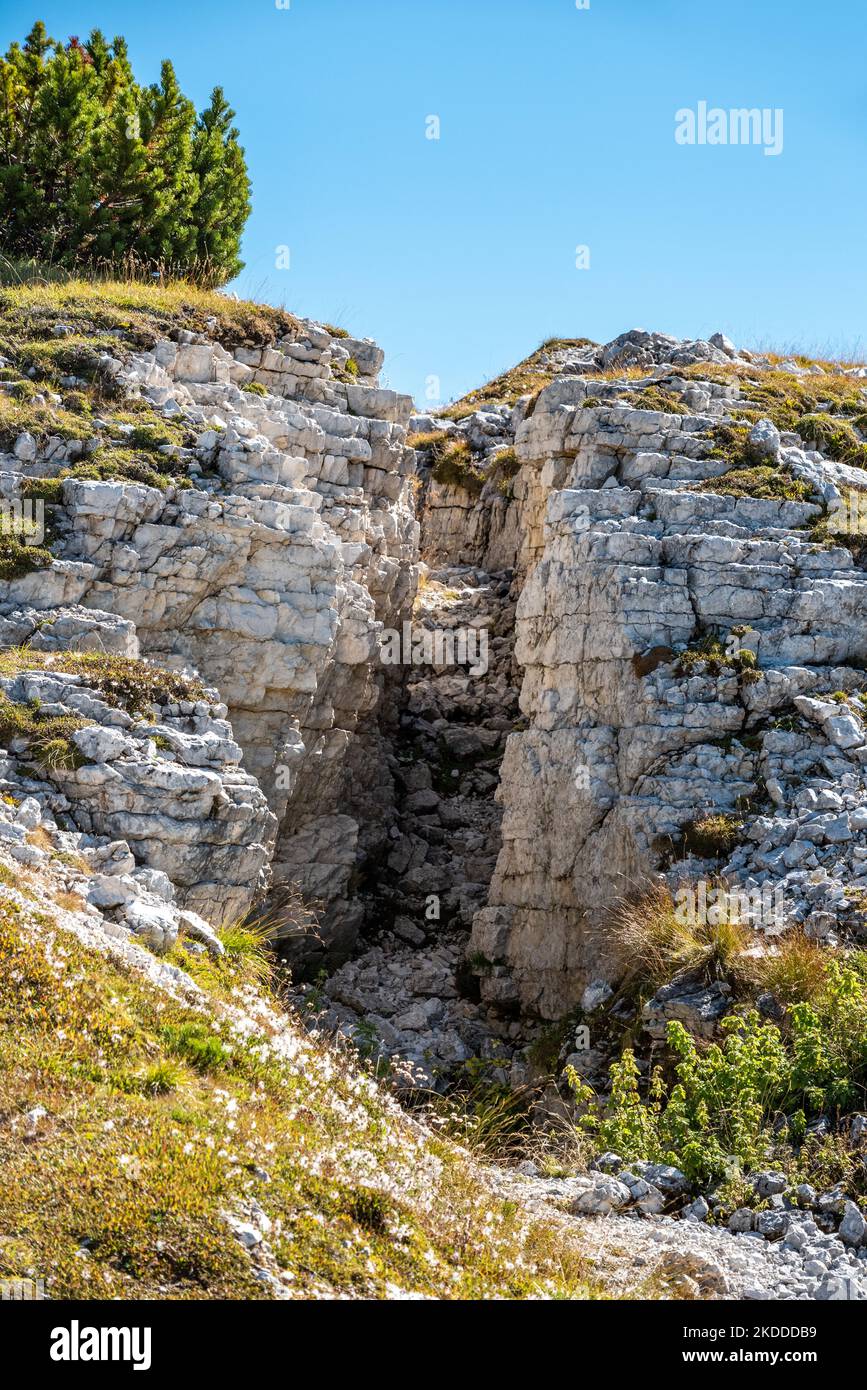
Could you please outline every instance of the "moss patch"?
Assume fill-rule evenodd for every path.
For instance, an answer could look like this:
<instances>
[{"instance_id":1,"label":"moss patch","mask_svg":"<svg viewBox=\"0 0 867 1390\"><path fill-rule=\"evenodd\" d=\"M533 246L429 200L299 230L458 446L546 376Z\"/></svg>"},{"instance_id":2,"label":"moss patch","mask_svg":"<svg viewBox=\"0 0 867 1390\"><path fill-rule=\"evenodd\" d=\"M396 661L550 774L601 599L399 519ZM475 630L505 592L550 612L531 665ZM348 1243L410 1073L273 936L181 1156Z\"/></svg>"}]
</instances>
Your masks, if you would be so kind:
<instances>
[{"instance_id":1,"label":"moss patch","mask_svg":"<svg viewBox=\"0 0 867 1390\"><path fill-rule=\"evenodd\" d=\"M155 666L143 660L94 652L38 652L20 647L0 653L0 675L8 677L30 670L40 670L80 676L85 683L100 693L105 702L132 714L149 715L154 705L202 700L205 688L199 680Z\"/></svg>"},{"instance_id":2,"label":"moss patch","mask_svg":"<svg viewBox=\"0 0 867 1390\"><path fill-rule=\"evenodd\" d=\"M806 502L813 500L813 490L807 482L794 478L786 469L763 465L733 469L718 478L707 480L698 486L697 491L762 500Z\"/></svg>"}]
</instances>

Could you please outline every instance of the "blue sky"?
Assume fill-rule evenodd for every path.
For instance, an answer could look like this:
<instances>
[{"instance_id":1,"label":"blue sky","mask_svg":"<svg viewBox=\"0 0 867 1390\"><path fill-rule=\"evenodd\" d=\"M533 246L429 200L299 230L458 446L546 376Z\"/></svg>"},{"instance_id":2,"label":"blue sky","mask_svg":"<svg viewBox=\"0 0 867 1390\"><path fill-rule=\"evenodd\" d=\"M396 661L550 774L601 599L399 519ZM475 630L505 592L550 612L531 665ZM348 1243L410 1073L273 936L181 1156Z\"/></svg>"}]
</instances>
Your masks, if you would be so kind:
<instances>
[{"instance_id":1,"label":"blue sky","mask_svg":"<svg viewBox=\"0 0 867 1390\"><path fill-rule=\"evenodd\" d=\"M235 107L253 181L253 211L244 240L245 268L236 289L377 339L386 350L387 383L423 401L429 377L438 377L444 402L478 384L556 335L607 339L634 325L697 337L721 328L739 343L867 352L866 276L867 4L852 0L593 0L581 11L572 0L294 0L283 10L271 0L151 0L142 6L99 0L35 4L1 0L0 39L4 48L41 16L57 38L96 28L126 34L138 79L155 80L162 56L173 58L183 89L201 106L218 81ZM754 146L678 145L674 113L705 100L711 106L783 109L784 145L777 158ZM439 116L440 140L425 139L426 117ZM274 268L279 246L290 247L290 270ZM575 268L578 245L590 247L590 269Z\"/></svg>"}]
</instances>

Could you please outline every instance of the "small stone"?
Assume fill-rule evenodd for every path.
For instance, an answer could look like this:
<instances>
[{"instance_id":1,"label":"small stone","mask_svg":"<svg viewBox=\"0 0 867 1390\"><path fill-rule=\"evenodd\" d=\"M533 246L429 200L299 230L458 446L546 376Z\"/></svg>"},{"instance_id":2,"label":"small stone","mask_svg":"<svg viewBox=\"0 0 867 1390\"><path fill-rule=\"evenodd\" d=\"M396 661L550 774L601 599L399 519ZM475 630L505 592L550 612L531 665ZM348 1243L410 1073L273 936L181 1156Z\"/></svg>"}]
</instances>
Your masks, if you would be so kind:
<instances>
[{"instance_id":1,"label":"small stone","mask_svg":"<svg viewBox=\"0 0 867 1390\"><path fill-rule=\"evenodd\" d=\"M765 1198L784 1192L789 1184L785 1174L780 1172L767 1171L753 1174L751 1180L754 1188L758 1196Z\"/></svg>"},{"instance_id":2,"label":"small stone","mask_svg":"<svg viewBox=\"0 0 867 1390\"><path fill-rule=\"evenodd\" d=\"M623 1159L616 1153L612 1151L607 1151L595 1159L591 1166L592 1168L604 1173L617 1174L623 1167Z\"/></svg>"},{"instance_id":3,"label":"small stone","mask_svg":"<svg viewBox=\"0 0 867 1390\"><path fill-rule=\"evenodd\" d=\"M593 980L584 990L581 1001L581 1009L587 1013L591 1012L607 1001L613 994L613 988L606 980Z\"/></svg>"},{"instance_id":4,"label":"small stone","mask_svg":"<svg viewBox=\"0 0 867 1390\"><path fill-rule=\"evenodd\" d=\"M37 456L37 445L34 436L27 431L23 431L16 439L13 449L13 453L16 458L22 462L31 462L35 460Z\"/></svg>"},{"instance_id":5,"label":"small stone","mask_svg":"<svg viewBox=\"0 0 867 1390\"><path fill-rule=\"evenodd\" d=\"M205 946L209 953L217 958L225 954L225 947L212 927L200 915L188 910L179 913L178 922L180 930Z\"/></svg>"},{"instance_id":6,"label":"small stone","mask_svg":"<svg viewBox=\"0 0 867 1390\"><path fill-rule=\"evenodd\" d=\"M619 1210L628 1205L630 1200L630 1192L626 1184L613 1177L602 1177L597 1179L584 1191L577 1196L573 1204L573 1211L582 1214L606 1214L613 1210Z\"/></svg>"},{"instance_id":7,"label":"small stone","mask_svg":"<svg viewBox=\"0 0 867 1390\"><path fill-rule=\"evenodd\" d=\"M710 1211L709 1205L704 1197L700 1196L681 1211L681 1219L687 1221L706 1222Z\"/></svg>"},{"instance_id":8,"label":"small stone","mask_svg":"<svg viewBox=\"0 0 867 1390\"><path fill-rule=\"evenodd\" d=\"M126 876L97 874L90 879L87 892L87 901L96 907L108 909L131 903L138 895L139 891L135 882Z\"/></svg>"},{"instance_id":9,"label":"small stone","mask_svg":"<svg viewBox=\"0 0 867 1390\"><path fill-rule=\"evenodd\" d=\"M841 1240L848 1246L859 1247L867 1241L867 1222L860 1208L853 1201L845 1201L843 1218L838 1232Z\"/></svg>"},{"instance_id":10,"label":"small stone","mask_svg":"<svg viewBox=\"0 0 867 1390\"><path fill-rule=\"evenodd\" d=\"M33 797L26 797L17 808L15 816L15 821L29 829L33 829L39 826L42 820L42 809L39 802Z\"/></svg>"},{"instance_id":11,"label":"small stone","mask_svg":"<svg viewBox=\"0 0 867 1390\"><path fill-rule=\"evenodd\" d=\"M745 1233L754 1229L755 1223L756 1213L752 1210L748 1208L738 1208L729 1218L727 1224L729 1230L735 1233Z\"/></svg>"},{"instance_id":12,"label":"small stone","mask_svg":"<svg viewBox=\"0 0 867 1390\"><path fill-rule=\"evenodd\" d=\"M771 420L765 418L758 421L751 429L748 438L748 450L752 458L759 463L765 463L778 457L781 444L780 432Z\"/></svg>"},{"instance_id":13,"label":"small stone","mask_svg":"<svg viewBox=\"0 0 867 1390\"><path fill-rule=\"evenodd\" d=\"M755 1228L757 1232L769 1240L781 1239L787 1232L791 1218L787 1212L771 1210L760 1212L756 1215Z\"/></svg>"}]
</instances>

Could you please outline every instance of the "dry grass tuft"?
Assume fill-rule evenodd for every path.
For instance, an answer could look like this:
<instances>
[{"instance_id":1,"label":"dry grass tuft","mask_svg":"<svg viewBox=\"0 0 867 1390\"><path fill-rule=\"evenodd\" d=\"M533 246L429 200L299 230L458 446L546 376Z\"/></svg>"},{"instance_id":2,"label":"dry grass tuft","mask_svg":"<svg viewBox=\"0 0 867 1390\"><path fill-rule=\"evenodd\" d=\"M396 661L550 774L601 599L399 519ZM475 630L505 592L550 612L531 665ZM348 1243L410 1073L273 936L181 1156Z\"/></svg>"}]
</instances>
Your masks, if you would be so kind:
<instances>
[{"instance_id":1,"label":"dry grass tuft","mask_svg":"<svg viewBox=\"0 0 867 1390\"><path fill-rule=\"evenodd\" d=\"M638 899L623 901L615 913L612 924L613 935L622 959L627 963L627 982L638 987L658 988L682 971L701 971L710 979L729 979L744 975L748 969L743 953L752 940L748 926L730 921L715 923L686 920L666 887L655 886Z\"/></svg>"}]
</instances>

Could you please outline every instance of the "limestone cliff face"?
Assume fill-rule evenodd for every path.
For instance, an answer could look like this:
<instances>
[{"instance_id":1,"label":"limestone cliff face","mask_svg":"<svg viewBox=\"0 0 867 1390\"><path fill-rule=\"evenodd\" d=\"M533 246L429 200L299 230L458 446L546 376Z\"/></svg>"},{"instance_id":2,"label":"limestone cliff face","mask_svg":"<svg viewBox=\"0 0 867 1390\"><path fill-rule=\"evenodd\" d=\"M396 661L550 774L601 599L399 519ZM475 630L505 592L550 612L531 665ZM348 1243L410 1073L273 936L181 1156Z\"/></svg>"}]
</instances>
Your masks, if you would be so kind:
<instances>
[{"instance_id":1,"label":"limestone cliff face","mask_svg":"<svg viewBox=\"0 0 867 1390\"><path fill-rule=\"evenodd\" d=\"M508 539L517 603L515 657L523 672L520 702L528 727L510 734L500 772L503 841L486 906L476 916L469 951L478 961L482 997L496 1007L556 1017L572 1006L592 979L617 977L609 924L618 900L646 892L662 873L673 890L701 879L776 902L771 933L799 922L824 939L862 933L867 841L867 736L859 694L865 681L867 584L854 547L828 531L827 515L851 516L851 495L863 496L867 473L816 448L816 409L841 419L866 402L857 369L826 379L821 368L738 355L729 343L687 343L637 330L571 364L535 397L521 399L496 429L484 410L448 429L479 437L473 444L480 466L513 441L519 469L506 499L489 482L475 498L464 489L430 485L423 524L423 549L442 556L462 510L466 519L455 558L475 563ZM766 402L786 400L787 379L803 416L802 433L779 431L765 415ZM728 818L734 843L706 846L692 829L712 812Z\"/></svg>"},{"instance_id":2,"label":"limestone cliff face","mask_svg":"<svg viewBox=\"0 0 867 1390\"><path fill-rule=\"evenodd\" d=\"M418 530L410 496L415 454L403 444L411 400L376 385L383 353L367 340L340 339L313 323L301 323L295 333L269 348L226 348L188 332L157 343L153 350L110 365L118 385L194 429L196 443L185 462L196 486L165 490L122 482L66 481L59 520L62 560L52 568L2 585L3 612L26 606L42 612L78 605L127 620L140 653L168 668L193 669L220 691L248 772L264 789L272 813L265 835L273 885L295 881L307 898L323 904L322 945L337 953L350 949L362 914L351 887L362 861L378 844L391 803L389 777L376 720L387 679L379 658L380 629L400 625L415 592ZM55 449L12 462L11 475L56 476L66 459Z\"/></svg>"},{"instance_id":3,"label":"limestone cliff face","mask_svg":"<svg viewBox=\"0 0 867 1390\"><path fill-rule=\"evenodd\" d=\"M616 968L604 928L616 899L644 891L660 868L670 861L669 883L714 873L751 891L772 887L783 896L776 928L801 920L821 936L861 922L858 906L865 854L867 736L858 699L867 651L867 579L843 546L816 544L809 530L840 486L863 486L864 472L844 469L791 439L782 444L759 425L751 436L765 463L807 482L804 501L718 494L713 481L730 468L713 450L713 428L734 409L725 386L669 383L690 411L685 415L586 402L596 383L552 384L517 431L516 447L523 466L549 481L544 552L523 587L517 610L516 658L525 670L520 704L531 726L510 738L501 773L504 842L486 910L475 919L474 947L500 964L486 985L492 998L515 992L524 1006L552 1017L571 1005L591 978ZM738 817L742 845L711 860L683 859L683 830L712 810ZM689 649L713 636L732 660L691 660Z\"/></svg>"}]
</instances>

